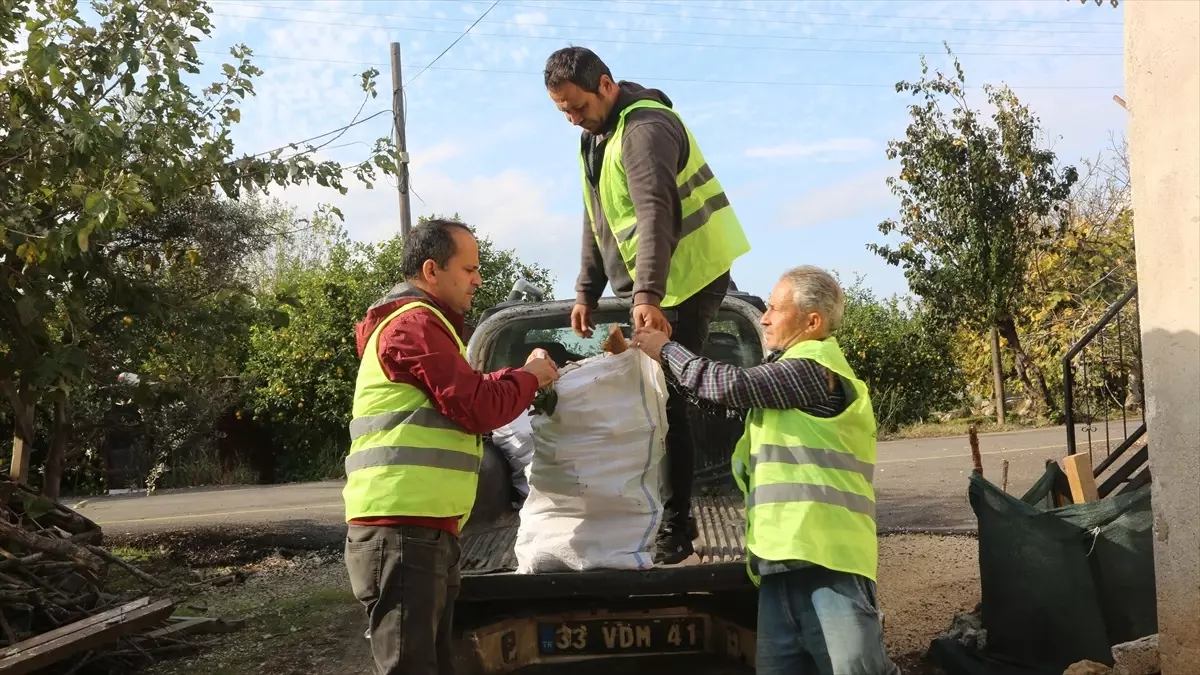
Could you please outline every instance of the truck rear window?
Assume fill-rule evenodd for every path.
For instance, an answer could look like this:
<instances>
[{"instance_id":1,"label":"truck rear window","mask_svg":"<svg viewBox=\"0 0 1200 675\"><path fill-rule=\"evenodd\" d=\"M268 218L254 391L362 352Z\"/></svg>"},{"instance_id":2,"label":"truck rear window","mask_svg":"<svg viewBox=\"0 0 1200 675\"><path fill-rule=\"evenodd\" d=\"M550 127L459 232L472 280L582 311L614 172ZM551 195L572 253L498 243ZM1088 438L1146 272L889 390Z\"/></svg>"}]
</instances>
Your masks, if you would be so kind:
<instances>
[{"instance_id":1,"label":"truck rear window","mask_svg":"<svg viewBox=\"0 0 1200 675\"><path fill-rule=\"evenodd\" d=\"M487 357L486 370L491 371L505 367L517 367L523 364L529 353L536 348L544 348L558 364L580 360L600 353L602 344L608 333L610 324L618 322L627 340L632 334L627 311L595 311L592 318L597 328L591 338L581 338L575 335L569 324L569 316L561 315L514 320L500 331L493 342L493 349ZM722 310L711 326L709 340L703 354L715 360L746 367L761 363L763 355L758 329L744 316L732 310Z\"/></svg>"}]
</instances>

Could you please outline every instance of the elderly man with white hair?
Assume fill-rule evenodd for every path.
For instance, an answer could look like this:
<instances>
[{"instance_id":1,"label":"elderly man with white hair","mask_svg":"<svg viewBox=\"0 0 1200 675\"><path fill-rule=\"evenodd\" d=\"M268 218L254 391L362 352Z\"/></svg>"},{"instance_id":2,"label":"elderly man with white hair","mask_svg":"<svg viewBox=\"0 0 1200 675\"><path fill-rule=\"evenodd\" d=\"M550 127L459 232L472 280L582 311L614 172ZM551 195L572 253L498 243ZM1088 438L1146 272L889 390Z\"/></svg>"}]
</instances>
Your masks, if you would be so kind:
<instances>
[{"instance_id":1,"label":"elderly man with white hair","mask_svg":"<svg viewBox=\"0 0 1200 675\"><path fill-rule=\"evenodd\" d=\"M832 333L842 323L845 296L835 278L820 268L803 266L787 271L775 286L761 321L770 355L764 364L744 369L695 355L660 332L642 328L635 333L634 345L663 364L679 385L703 399L732 408L748 409L744 433L732 458L733 474L746 499L746 547L749 574L759 589L756 668L758 675L898 675L900 671L886 655L876 595L877 551L873 473L876 456L876 424L867 387L854 373Z\"/></svg>"}]
</instances>

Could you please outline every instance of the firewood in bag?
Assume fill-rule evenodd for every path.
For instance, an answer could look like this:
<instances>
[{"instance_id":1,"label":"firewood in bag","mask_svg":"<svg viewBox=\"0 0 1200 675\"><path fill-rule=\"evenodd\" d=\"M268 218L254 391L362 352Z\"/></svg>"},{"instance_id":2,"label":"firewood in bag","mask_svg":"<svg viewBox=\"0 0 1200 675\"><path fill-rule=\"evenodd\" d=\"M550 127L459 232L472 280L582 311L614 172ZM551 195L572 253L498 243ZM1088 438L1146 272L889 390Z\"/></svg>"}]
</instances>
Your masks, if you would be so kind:
<instances>
[{"instance_id":1,"label":"firewood in bag","mask_svg":"<svg viewBox=\"0 0 1200 675\"><path fill-rule=\"evenodd\" d=\"M529 494L521 510L515 549L519 573L600 569L646 569L652 567L654 542L663 515L659 489L660 464L665 453L667 387L662 367L639 350L630 349L617 354L603 353L580 362L556 381L557 403L552 413L531 416L534 452L528 471Z\"/></svg>"}]
</instances>

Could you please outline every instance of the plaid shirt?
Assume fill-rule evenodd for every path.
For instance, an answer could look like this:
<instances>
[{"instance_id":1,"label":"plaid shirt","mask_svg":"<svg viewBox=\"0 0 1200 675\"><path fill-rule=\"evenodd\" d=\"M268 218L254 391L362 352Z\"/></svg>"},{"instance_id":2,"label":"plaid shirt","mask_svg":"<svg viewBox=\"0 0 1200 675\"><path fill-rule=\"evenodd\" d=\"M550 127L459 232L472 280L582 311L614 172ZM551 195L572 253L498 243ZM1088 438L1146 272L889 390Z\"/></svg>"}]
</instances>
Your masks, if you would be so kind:
<instances>
[{"instance_id":1,"label":"plaid shirt","mask_svg":"<svg viewBox=\"0 0 1200 675\"><path fill-rule=\"evenodd\" d=\"M810 359L780 359L782 352L771 353L763 364L746 369L700 357L675 342L668 342L662 349L663 361L681 387L702 399L737 409L761 408L772 409L798 409L816 417L829 418L839 414L846 408L846 397L838 379L831 371Z\"/></svg>"},{"instance_id":2,"label":"plaid shirt","mask_svg":"<svg viewBox=\"0 0 1200 675\"><path fill-rule=\"evenodd\" d=\"M780 359L782 351L774 352L760 365L748 368L742 368L697 356L676 342L669 342L662 348L662 359L670 373L681 387L702 399L731 408L798 409L816 417L829 418L840 414L848 405L841 382L833 372L810 359ZM782 573L810 567L811 563L798 560L773 561L761 559L747 551L747 555L757 574L764 575Z\"/></svg>"}]
</instances>

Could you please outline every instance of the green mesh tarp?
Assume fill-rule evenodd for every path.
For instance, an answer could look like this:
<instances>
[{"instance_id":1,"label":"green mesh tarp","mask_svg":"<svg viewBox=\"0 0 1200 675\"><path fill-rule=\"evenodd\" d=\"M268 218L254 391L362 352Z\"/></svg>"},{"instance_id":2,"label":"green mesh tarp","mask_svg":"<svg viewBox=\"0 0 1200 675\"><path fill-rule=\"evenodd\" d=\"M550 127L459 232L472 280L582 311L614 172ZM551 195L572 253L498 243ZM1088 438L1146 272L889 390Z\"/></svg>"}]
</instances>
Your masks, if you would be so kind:
<instances>
[{"instance_id":1,"label":"green mesh tarp","mask_svg":"<svg viewBox=\"0 0 1200 675\"><path fill-rule=\"evenodd\" d=\"M949 675L1012 675L1059 674L1072 663L1086 659L1112 665L1111 646L1157 632L1150 486L1095 502L1053 508L1052 487L1065 479L1057 464L1050 463L1043 478L1019 500L975 473L970 479L969 499L978 520L982 623L987 632L986 649L977 653L950 639L934 640L930 654Z\"/></svg>"}]
</instances>

